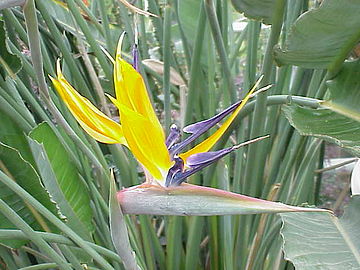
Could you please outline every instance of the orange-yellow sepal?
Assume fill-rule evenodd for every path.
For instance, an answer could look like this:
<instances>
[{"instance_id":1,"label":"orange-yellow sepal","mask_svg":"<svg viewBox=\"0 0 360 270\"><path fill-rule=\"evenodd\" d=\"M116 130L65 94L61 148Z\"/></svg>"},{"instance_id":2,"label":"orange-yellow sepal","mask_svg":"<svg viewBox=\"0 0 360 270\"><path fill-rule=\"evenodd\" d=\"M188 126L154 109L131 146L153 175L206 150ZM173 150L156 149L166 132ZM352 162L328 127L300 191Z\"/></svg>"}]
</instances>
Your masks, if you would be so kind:
<instances>
[{"instance_id":1,"label":"orange-yellow sepal","mask_svg":"<svg viewBox=\"0 0 360 270\"><path fill-rule=\"evenodd\" d=\"M159 121L153 108L142 77L133 67L121 58L121 48L122 38L120 38L115 59L114 72L114 82L116 95L116 99L110 97L113 102L118 108L120 112L120 118L124 133L129 147L136 158L150 173L156 179L161 180L165 177L167 171L171 166L170 157L165 142L165 135Z\"/></svg>"},{"instance_id":2,"label":"orange-yellow sepal","mask_svg":"<svg viewBox=\"0 0 360 270\"><path fill-rule=\"evenodd\" d=\"M123 105L147 118L151 122L161 135L162 140L165 141L165 136L163 130L154 110L149 98L146 88L145 84L141 75L128 63L122 59L121 54L121 44L122 39L120 39L117 50L114 68L114 83L115 87L116 99Z\"/></svg>"},{"instance_id":3,"label":"orange-yellow sepal","mask_svg":"<svg viewBox=\"0 0 360 270\"><path fill-rule=\"evenodd\" d=\"M164 179L168 170L171 166L170 157L164 141L155 138L160 136L159 132L150 120L138 113L119 103L119 101L111 97L112 102L119 108L124 135L126 138L128 146L135 157L150 173L153 177L159 180Z\"/></svg>"},{"instance_id":4,"label":"orange-yellow sepal","mask_svg":"<svg viewBox=\"0 0 360 270\"><path fill-rule=\"evenodd\" d=\"M98 109L87 99L79 94L69 83L62 74L59 62L57 64L57 79L50 77L58 93L72 114L85 131L92 137L97 140L104 143L111 144L119 143L127 145L126 141L124 137L121 125L112 120Z\"/></svg>"},{"instance_id":5,"label":"orange-yellow sepal","mask_svg":"<svg viewBox=\"0 0 360 270\"><path fill-rule=\"evenodd\" d=\"M212 148L225 132L234 120L246 103L251 97L255 90L258 86L262 78L260 78L255 84L242 101L237 108L230 116L220 127L218 130L205 140L197 145L193 148L186 152L179 155L184 161L190 156L197 153L207 152L208 151Z\"/></svg>"}]
</instances>

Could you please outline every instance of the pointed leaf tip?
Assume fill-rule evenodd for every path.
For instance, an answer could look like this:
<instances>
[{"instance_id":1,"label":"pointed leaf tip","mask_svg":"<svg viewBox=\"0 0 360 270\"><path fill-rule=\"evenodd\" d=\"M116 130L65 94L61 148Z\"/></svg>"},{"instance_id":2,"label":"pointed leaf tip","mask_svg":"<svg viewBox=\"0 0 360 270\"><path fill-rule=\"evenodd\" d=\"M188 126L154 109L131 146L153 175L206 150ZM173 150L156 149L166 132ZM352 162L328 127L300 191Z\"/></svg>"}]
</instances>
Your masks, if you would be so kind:
<instances>
[{"instance_id":1,"label":"pointed leaf tip","mask_svg":"<svg viewBox=\"0 0 360 270\"><path fill-rule=\"evenodd\" d=\"M329 212L328 210L315 208L308 208L291 206L280 203L263 200L234 193L213 188L193 185L189 184L183 184L179 186L172 186L167 188L155 185L144 184L122 190L117 193L117 198L124 213L131 214L171 215L188 216L236 215L241 214L277 213L284 212Z\"/></svg>"}]
</instances>

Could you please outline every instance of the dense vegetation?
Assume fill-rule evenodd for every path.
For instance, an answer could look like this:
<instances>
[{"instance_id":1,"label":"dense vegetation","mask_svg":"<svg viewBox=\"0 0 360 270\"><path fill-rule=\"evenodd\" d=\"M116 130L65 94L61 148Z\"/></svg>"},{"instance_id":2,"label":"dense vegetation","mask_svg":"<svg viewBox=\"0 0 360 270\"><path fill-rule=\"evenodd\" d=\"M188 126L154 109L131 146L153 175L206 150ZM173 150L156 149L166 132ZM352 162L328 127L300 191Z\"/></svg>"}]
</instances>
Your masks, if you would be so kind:
<instances>
[{"instance_id":1,"label":"dense vegetation","mask_svg":"<svg viewBox=\"0 0 360 270\"><path fill-rule=\"evenodd\" d=\"M267 214L259 202L256 215L192 216L188 217L153 215L149 205L148 215L123 215L114 191L144 183L144 174L131 152L119 144L99 144L81 128L56 91L50 77L57 78L56 61L60 63L65 77L79 92L115 121L119 121L119 114L104 93L114 96L113 63L119 37L126 32L122 46L123 59L132 64L132 45L138 44L139 69L158 117L167 133L172 122L180 127L209 118L244 97L259 78L263 76L259 86L267 88L247 103L213 149L218 150L269 134L267 139L242 147L187 179L188 183L216 188L294 206L321 206L322 169L325 153L325 142L336 144L353 157L360 156L360 52L360 2L356 0L299 0L295 1L277 0L162 0L132 1L136 8L124 0L1 0L0 6L0 269L248 269L358 269L360 265L360 213L359 190L355 190L343 217L339 218L328 212ZM240 203L238 213L244 214L246 205ZM217 201L226 214L226 206ZM360 182L360 174L352 178ZM212 128L206 135L214 133Z\"/></svg>"}]
</instances>

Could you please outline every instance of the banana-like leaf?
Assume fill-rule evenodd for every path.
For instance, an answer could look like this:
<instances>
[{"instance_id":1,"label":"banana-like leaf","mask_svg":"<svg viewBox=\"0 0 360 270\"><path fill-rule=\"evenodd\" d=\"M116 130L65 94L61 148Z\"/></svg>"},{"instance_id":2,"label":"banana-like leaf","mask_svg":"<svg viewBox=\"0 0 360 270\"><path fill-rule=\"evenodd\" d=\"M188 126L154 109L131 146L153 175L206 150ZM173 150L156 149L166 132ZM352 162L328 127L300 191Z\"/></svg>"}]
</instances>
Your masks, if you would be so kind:
<instances>
[{"instance_id":1,"label":"banana-like leaf","mask_svg":"<svg viewBox=\"0 0 360 270\"><path fill-rule=\"evenodd\" d=\"M321 105L343 115L344 115L360 122L360 108L359 104L360 100L360 60L356 60L358 61L353 61L344 63L341 69L335 78L327 82L330 94L330 99L321 103Z\"/></svg>"},{"instance_id":2,"label":"banana-like leaf","mask_svg":"<svg viewBox=\"0 0 360 270\"><path fill-rule=\"evenodd\" d=\"M329 213L288 213L280 214L283 222L283 226L281 230L281 234L283 238L283 248L286 259L291 261L297 270L310 270L317 269L321 270L360 269L360 196L353 196L343 216L339 219Z\"/></svg>"},{"instance_id":3,"label":"banana-like leaf","mask_svg":"<svg viewBox=\"0 0 360 270\"><path fill-rule=\"evenodd\" d=\"M196 1L192 0L183 0L178 2L179 15L179 19L183 29L185 35L191 45L194 45L196 33L196 31L198 23L198 18L200 13L201 1L197 0Z\"/></svg>"},{"instance_id":4,"label":"banana-like leaf","mask_svg":"<svg viewBox=\"0 0 360 270\"><path fill-rule=\"evenodd\" d=\"M23 158L17 150L0 142L0 169L11 178L20 185L49 210L56 215L57 211L55 204L51 200L48 193L45 190L41 183L38 175L30 163L23 159ZM0 182L0 198L12 208L23 219L35 230L49 230L56 233L58 230L50 224L45 221L44 219L36 217L36 211L30 206L24 203L24 201L10 189ZM1 243L12 247L13 248L18 248L27 242L23 240L1 240ZM0 214L0 229L16 229L13 224Z\"/></svg>"},{"instance_id":5,"label":"banana-like leaf","mask_svg":"<svg viewBox=\"0 0 360 270\"><path fill-rule=\"evenodd\" d=\"M243 13L246 17L257 20L262 21L266 24L270 24L272 23L272 19L274 7L276 2L276 0L231 0L232 3L234 7L238 12Z\"/></svg>"},{"instance_id":6,"label":"banana-like leaf","mask_svg":"<svg viewBox=\"0 0 360 270\"><path fill-rule=\"evenodd\" d=\"M29 146L23 130L4 112L0 111L1 115L0 120L0 141L5 144L17 150L21 154L22 158L28 162L35 167L35 163Z\"/></svg>"},{"instance_id":7,"label":"banana-like leaf","mask_svg":"<svg viewBox=\"0 0 360 270\"><path fill-rule=\"evenodd\" d=\"M197 31L201 12L201 7L202 1L196 0L182 0L178 2L179 24L180 22L185 37L188 43L189 47L194 48L196 44ZM200 61L201 65L207 67L209 59L213 55L209 55L209 49L210 51L214 48L211 47L211 41L207 42L204 42L201 44L202 48L201 52ZM211 36L208 36L206 31L205 33L205 40L211 39ZM177 31L173 31L176 36Z\"/></svg>"},{"instance_id":8,"label":"banana-like leaf","mask_svg":"<svg viewBox=\"0 0 360 270\"><path fill-rule=\"evenodd\" d=\"M21 61L19 57L9 52L8 47L6 43L7 38L6 33L4 27L4 22L0 20L0 47L2 48L0 51L0 75L4 78L9 75L13 76L21 69L22 65Z\"/></svg>"},{"instance_id":9,"label":"banana-like leaf","mask_svg":"<svg viewBox=\"0 0 360 270\"><path fill-rule=\"evenodd\" d=\"M283 111L291 124L303 135L319 137L336 144L349 150L357 156L360 156L360 111L359 107L360 97L360 61L345 62L340 70L334 78L327 82L330 94L330 99L320 103L323 108L315 109L300 107L296 105L284 106Z\"/></svg>"},{"instance_id":10,"label":"banana-like leaf","mask_svg":"<svg viewBox=\"0 0 360 270\"><path fill-rule=\"evenodd\" d=\"M279 64L288 64L300 66L308 68L330 68L335 61L343 61L354 47L360 39L360 2L357 0L345 0L341 1L335 0L324 0L319 8L313 9L300 16L291 28L288 39L284 48L275 50L275 58Z\"/></svg>"},{"instance_id":11,"label":"banana-like leaf","mask_svg":"<svg viewBox=\"0 0 360 270\"><path fill-rule=\"evenodd\" d=\"M90 205L90 200L87 188L79 177L76 167L72 162L64 147L51 129L48 124L42 123L35 128L30 134L29 143L33 152L38 169L44 184L53 199L58 205L62 214L64 214L70 227L85 239L90 240L90 235L93 229L92 220L92 211Z\"/></svg>"},{"instance_id":12,"label":"banana-like leaf","mask_svg":"<svg viewBox=\"0 0 360 270\"><path fill-rule=\"evenodd\" d=\"M124 189L118 192L117 197L122 209L124 213L131 214L171 215L186 216L201 216L224 215L250 214L267 213L294 212L310 212L314 211L327 212L327 210L322 209L291 206L280 203L263 200L213 188L188 184L183 184L179 186L165 188L157 185L144 184L137 186Z\"/></svg>"},{"instance_id":13,"label":"banana-like leaf","mask_svg":"<svg viewBox=\"0 0 360 270\"><path fill-rule=\"evenodd\" d=\"M283 111L292 126L296 128L299 133L303 135L319 137L328 141L334 143L351 151L355 155L360 156L360 126L358 122L350 118L330 110L322 108L320 109L313 109L301 107L294 105L284 106Z\"/></svg>"}]
</instances>

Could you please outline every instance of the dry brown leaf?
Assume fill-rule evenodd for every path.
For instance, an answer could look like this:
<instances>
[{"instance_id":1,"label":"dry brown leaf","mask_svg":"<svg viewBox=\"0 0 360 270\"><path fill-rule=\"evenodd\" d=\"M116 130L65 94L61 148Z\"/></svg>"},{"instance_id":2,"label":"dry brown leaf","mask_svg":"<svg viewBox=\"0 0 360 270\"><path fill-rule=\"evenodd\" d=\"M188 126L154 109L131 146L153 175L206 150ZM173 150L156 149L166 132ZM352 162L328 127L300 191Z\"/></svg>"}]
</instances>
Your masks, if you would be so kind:
<instances>
[{"instance_id":1,"label":"dry brown leaf","mask_svg":"<svg viewBox=\"0 0 360 270\"><path fill-rule=\"evenodd\" d=\"M154 71L160 75L163 75L164 71L164 63L160 61L152 59L146 59L142 61L143 64ZM175 85L180 86L185 85L185 83L183 79L180 75L175 69L171 68L170 69L170 82Z\"/></svg>"}]
</instances>

